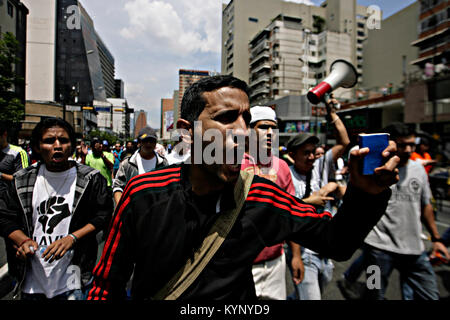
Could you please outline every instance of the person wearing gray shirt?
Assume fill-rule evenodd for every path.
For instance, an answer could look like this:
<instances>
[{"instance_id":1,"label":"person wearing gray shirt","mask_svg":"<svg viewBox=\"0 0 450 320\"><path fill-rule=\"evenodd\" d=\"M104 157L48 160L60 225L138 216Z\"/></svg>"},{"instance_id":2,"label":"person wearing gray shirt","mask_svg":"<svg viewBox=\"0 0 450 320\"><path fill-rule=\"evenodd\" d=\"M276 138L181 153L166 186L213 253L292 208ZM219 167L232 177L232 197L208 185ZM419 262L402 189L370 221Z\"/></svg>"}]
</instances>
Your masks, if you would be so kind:
<instances>
[{"instance_id":1,"label":"person wearing gray shirt","mask_svg":"<svg viewBox=\"0 0 450 320\"><path fill-rule=\"evenodd\" d=\"M385 128L385 132L390 133L390 139L395 141L397 145L397 154L400 158L399 169L399 182L391 187L392 193L386 212L365 239L366 246L364 252L366 266L374 265L379 267L381 277L380 286L367 291L367 298L383 300L389 277L394 268L399 271L401 280L402 296L404 300L420 299L433 300L440 299L435 275L429 258L434 256L437 251L441 252L449 259L449 254L446 248L442 243L435 223L433 209L431 202L431 193L426 172L421 164L410 159L411 152L415 149L415 134L405 124L395 123ZM432 253L430 257L426 254L423 242L421 238L422 228L421 219L430 233L433 243ZM371 277L370 272L367 277Z\"/></svg>"}]
</instances>

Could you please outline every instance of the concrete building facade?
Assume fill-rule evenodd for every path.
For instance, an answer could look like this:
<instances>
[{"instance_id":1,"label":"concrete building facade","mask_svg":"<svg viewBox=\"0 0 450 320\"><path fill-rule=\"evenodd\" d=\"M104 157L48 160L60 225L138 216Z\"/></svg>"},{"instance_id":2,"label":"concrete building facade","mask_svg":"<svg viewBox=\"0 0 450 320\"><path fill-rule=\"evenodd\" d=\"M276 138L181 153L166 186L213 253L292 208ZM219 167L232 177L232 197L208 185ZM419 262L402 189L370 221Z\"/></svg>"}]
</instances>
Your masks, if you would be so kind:
<instances>
[{"instance_id":1,"label":"concrete building facade","mask_svg":"<svg viewBox=\"0 0 450 320\"><path fill-rule=\"evenodd\" d=\"M370 13L367 7L357 5L355 0L327 0L320 6L312 6L279 0L233 0L223 6L222 19L222 74L230 74L245 81L251 82L248 64L251 59L251 54L248 49L248 44L256 35L267 27L277 16L282 15L300 19L304 29L308 29L313 34L318 34L324 31L328 31L337 34L346 34L349 39L351 54L348 60L356 67L362 82L362 45L367 37L367 26L366 21Z\"/></svg>"},{"instance_id":2,"label":"concrete building facade","mask_svg":"<svg viewBox=\"0 0 450 320\"><path fill-rule=\"evenodd\" d=\"M114 68L114 58L96 31L92 19L78 0L23 0L24 4L28 7L30 11L27 29L27 48L28 52L26 66L26 101L39 101L44 104L60 105L62 109L62 117L71 122L74 127L81 126L81 135L86 135L91 129L96 127L97 118L94 112L94 102L99 101L105 103L107 97L114 97L115 93ZM25 122L31 119L26 117ZM24 112L28 113L27 107Z\"/></svg>"},{"instance_id":3,"label":"concrete building facade","mask_svg":"<svg viewBox=\"0 0 450 320\"><path fill-rule=\"evenodd\" d=\"M127 100L122 98L108 98L107 101L111 103L112 109L112 129L113 133L117 135L120 138L124 139L130 137L130 112Z\"/></svg>"},{"instance_id":4,"label":"concrete building facade","mask_svg":"<svg viewBox=\"0 0 450 320\"><path fill-rule=\"evenodd\" d=\"M369 36L363 47L364 56L363 63L363 70L364 76L362 86L366 91L377 91L391 83L394 88L401 88L405 86L408 74L417 72L420 68L410 63L416 59L419 53L417 47L412 46L411 42L417 39L417 31L419 4L420 3L416 2L385 19L381 23L381 28L377 29L369 30Z\"/></svg>"},{"instance_id":5,"label":"concrete building facade","mask_svg":"<svg viewBox=\"0 0 450 320\"><path fill-rule=\"evenodd\" d=\"M264 104L269 100L278 99L285 96L294 95L306 95L309 89L317 84L327 76L331 65L336 59L350 60L352 55L350 44L350 38L348 34L332 32L327 30L320 33L313 33L303 25L302 19L283 15L279 15L263 30L254 37L249 43L250 61L250 76L249 83L251 90L251 105ZM351 98L348 90L340 89L335 91L335 96L341 98Z\"/></svg>"},{"instance_id":6,"label":"concrete building facade","mask_svg":"<svg viewBox=\"0 0 450 320\"><path fill-rule=\"evenodd\" d=\"M134 137L137 137L140 130L145 127L147 126L147 112L146 112L143 110L139 110L135 112L134 117Z\"/></svg>"},{"instance_id":7,"label":"concrete building facade","mask_svg":"<svg viewBox=\"0 0 450 320\"><path fill-rule=\"evenodd\" d=\"M169 99L165 98L166 99L161 99L161 108L160 135L161 139L166 140L170 139L170 133L174 128L174 99L170 98Z\"/></svg>"}]
</instances>

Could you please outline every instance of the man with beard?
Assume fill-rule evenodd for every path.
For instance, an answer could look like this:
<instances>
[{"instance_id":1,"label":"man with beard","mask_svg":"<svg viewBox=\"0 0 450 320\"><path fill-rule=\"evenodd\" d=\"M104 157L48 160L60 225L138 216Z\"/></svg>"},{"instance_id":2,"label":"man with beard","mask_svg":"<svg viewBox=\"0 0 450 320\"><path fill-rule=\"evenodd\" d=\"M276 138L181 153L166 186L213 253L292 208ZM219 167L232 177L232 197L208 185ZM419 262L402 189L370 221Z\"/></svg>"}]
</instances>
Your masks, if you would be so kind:
<instances>
[{"instance_id":1,"label":"man with beard","mask_svg":"<svg viewBox=\"0 0 450 320\"><path fill-rule=\"evenodd\" d=\"M387 155L396 149L392 143L383 153L387 161L382 167L376 169L377 176L361 176L357 162L367 154L368 149L353 152L351 160L351 181L342 207L332 220L328 213L318 214L313 206L305 204L269 180L240 170L243 152L238 156L251 119L249 104L249 89L245 82L231 76L205 77L191 85L185 92L181 106L181 115L176 125L192 136L192 162L174 165L140 175L130 180L118 204L101 259L94 270L95 278L88 300L124 299L126 283L133 272L131 297L138 300L161 299L206 300L229 299L257 299L251 270L253 262L262 249L289 239L338 260L348 260L383 213L390 195L389 186L397 180L396 166L399 158ZM211 162L208 153L213 148L216 160ZM224 161L224 154L235 154L230 161ZM364 215L359 214L362 207L366 210ZM217 134L211 139L212 131Z\"/></svg>"},{"instance_id":2,"label":"man with beard","mask_svg":"<svg viewBox=\"0 0 450 320\"><path fill-rule=\"evenodd\" d=\"M33 150L39 157L39 162L14 174L12 186L7 192L0 193L0 234L6 239L9 273L18 280L14 295L21 294L21 298L27 300L40 300L51 299L56 300L85 299L88 287L92 284L92 270L97 257L97 247L96 234L108 223L113 209L111 195L107 188L106 181L98 171L69 159L73 153L76 141L74 129L65 121L59 118L48 118L38 123L32 133L31 144Z\"/></svg>"}]
</instances>

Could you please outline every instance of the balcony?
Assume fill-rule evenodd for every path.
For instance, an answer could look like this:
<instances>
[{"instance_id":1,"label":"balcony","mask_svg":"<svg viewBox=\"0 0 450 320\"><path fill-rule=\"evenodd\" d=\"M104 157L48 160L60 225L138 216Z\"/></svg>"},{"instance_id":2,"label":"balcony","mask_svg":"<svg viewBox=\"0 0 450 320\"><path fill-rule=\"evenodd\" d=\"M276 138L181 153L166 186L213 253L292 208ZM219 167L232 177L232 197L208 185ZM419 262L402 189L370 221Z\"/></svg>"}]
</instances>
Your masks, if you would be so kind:
<instances>
[{"instance_id":1,"label":"balcony","mask_svg":"<svg viewBox=\"0 0 450 320\"><path fill-rule=\"evenodd\" d=\"M253 56L250 60L250 65L252 65L254 64L263 58L268 59L270 58L270 53L268 51L264 51L260 53L253 58Z\"/></svg>"},{"instance_id":2,"label":"balcony","mask_svg":"<svg viewBox=\"0 0 450 320\"><path fill-rule=\"evenodd\" d=\"M266 40L264 40L253 48L250 48L252 55L257 55L264 50L269 49L269 42Z\"/></svg>"},{"instance_id":3,"label":"balcony","mask_svg":"<svg viewBox=\"0 0 450 320\"><path fill-rule=\"evenodd\" d=\"M253 87L263 82L268 82L270 80L270 76L267 74L263 74L252 80L250 81L249 86L252 87Z\"/></svg>"},{"instance_id":4,"label":"balcony","mask_svg":"<svg viewBox=\"0 0 450 320\"><path fill-rule=\"evenodd\" d=\"M264 93L267 94L270 92L270 89L266 87L261 87L257 89L251 91L250 98L253 98L259 95Z\"/></svg>"},{"instance_id":5,"label":"balcony","mask_svg":"<svg viewBox=\"0 0 450 320\"><path fill-rule=\"evenodd\" d=\"M260 71L264 69L270 69L271 67L269 63L264 63L259 66L251 70L251 73L258 73Z\"/></svg>"}]
</instances>

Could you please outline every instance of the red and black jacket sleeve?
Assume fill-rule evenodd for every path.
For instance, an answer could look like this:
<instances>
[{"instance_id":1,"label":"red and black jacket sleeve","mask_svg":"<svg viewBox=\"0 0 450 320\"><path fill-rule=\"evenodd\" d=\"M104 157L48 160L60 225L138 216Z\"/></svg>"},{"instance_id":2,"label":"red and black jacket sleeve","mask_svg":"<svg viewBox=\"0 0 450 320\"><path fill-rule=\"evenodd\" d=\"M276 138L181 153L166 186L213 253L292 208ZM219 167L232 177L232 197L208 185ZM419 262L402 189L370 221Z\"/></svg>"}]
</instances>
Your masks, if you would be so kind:
<instances>
[{"instance_id":1,"label":"red and black jacket sleeve","mask_svg":"<svg viewBox=\"0 0 450 320\"><path fill-rule=\"evenodd\" d=\"M336 215L332 218L331 214L325 211L320 214L314 206L306 204L299 199L291 195L270 181L256 176L253 183L246 201L246 211L255 227L261 240L265 246L270 246L285 240L290 240L330 258L341 261L350 259L352 255L360 246L367 235L385 212L391 193L389 189L378 195L370 195L350 185L348 186L343 203Z\"/></svg>"}]
</instances>

